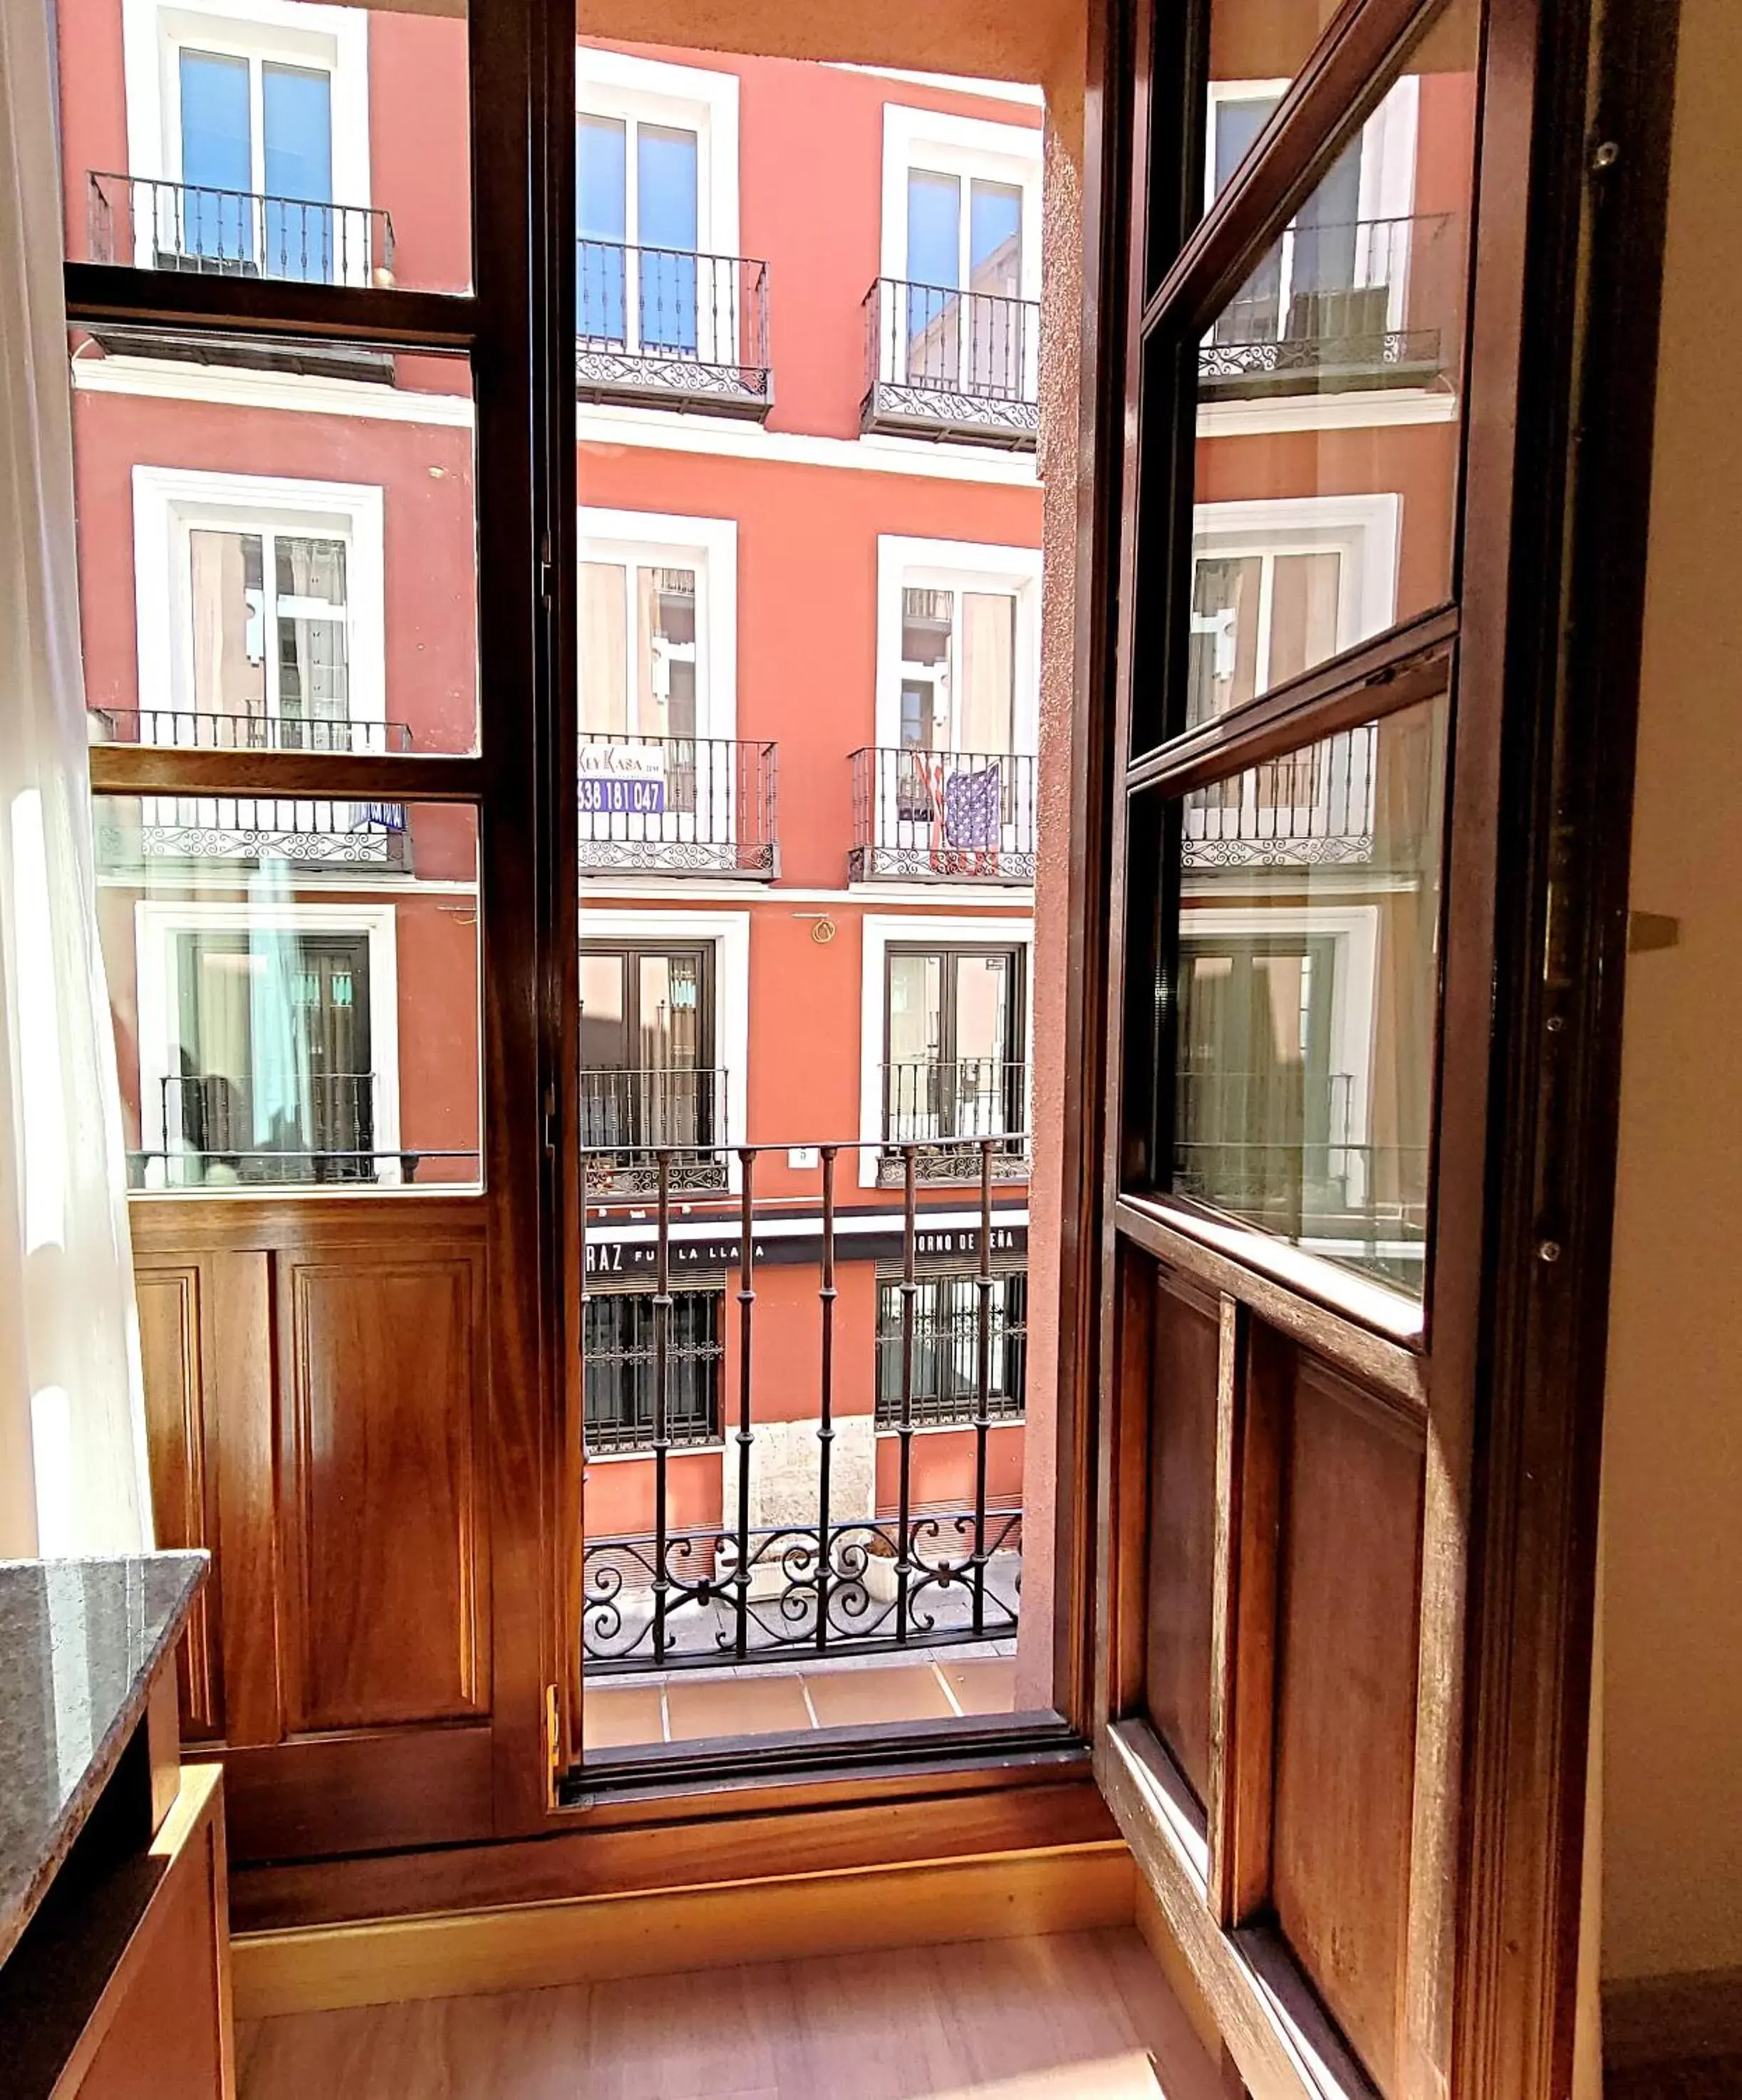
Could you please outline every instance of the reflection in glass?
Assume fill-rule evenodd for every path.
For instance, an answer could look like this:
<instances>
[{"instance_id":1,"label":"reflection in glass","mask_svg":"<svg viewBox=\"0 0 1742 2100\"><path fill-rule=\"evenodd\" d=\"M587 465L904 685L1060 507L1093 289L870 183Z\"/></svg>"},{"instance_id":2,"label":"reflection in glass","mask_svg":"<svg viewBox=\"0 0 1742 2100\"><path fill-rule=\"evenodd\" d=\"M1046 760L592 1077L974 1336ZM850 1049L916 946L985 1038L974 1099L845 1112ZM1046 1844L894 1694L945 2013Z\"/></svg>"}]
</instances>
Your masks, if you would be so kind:
<instances>
[{"instance_id":1,"label":"reflection in glass","mask_svg":"<svg viewBox=\"0 0 1742 2100\"><path fill-rule=\"evenodd\" d=\"M1194 539L1186 697L1172 706L1170 734L1219 715L1450 598L1454 583L1466 262L1474 201L1476 15L1473 0L1452 0L1307 197L1289 217L1200 341L1194 484ZM1286 85L1286 67L1254 51L1245 85L1219 72L1213 97L1207 187L1227 181ZM1288 68L1305 54L1289 46Z\"/></svg>"},{"instance_id":2,"label":"reflection in glass","mask_svg":"<svg viewBox=\"0 0 1742 2100\"><path fill-rule=\"evenodd\" d=\"M477 1186L480 1176L476 818L469 809L312 799L104 795L95 799L99 926L117 1039L130 1183L152 1190L318 1188L329 1192Z\"/></svg>"},{"instance_id":3,"label":"reflection in glass","mask_svg":"<svg viewBox=\"0 0 1742 2100\"><path fill-rule=\"evenodd\" d=\"M1287 1241L1418 1295L1425 1246L1435 1023L1446 709L1439 700L1338 734L1183 798L1172 1189Z\"/></svg>"}]
</instances>

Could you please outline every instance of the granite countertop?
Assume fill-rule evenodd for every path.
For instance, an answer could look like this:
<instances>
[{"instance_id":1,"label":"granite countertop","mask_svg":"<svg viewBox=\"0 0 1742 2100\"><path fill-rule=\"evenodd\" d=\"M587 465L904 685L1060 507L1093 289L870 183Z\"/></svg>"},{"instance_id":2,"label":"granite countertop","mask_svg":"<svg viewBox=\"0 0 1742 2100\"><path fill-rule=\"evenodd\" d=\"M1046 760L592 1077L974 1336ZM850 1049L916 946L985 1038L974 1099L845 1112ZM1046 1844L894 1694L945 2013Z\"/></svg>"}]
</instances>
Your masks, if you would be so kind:
<instances>
[{"instance_id":1,"label":"granite countertop","mask_svg":"<svg viewBox=\"0 0 1742 2100\"><path fill-rule=\"evenodd\" d=\"M145 1709L152 1677L179 1637L209 1562L205 1553L174 1552L129 1557L0 1562L0 1963L8 1957L72 1846Z\"/></svg>"}]
</instances>

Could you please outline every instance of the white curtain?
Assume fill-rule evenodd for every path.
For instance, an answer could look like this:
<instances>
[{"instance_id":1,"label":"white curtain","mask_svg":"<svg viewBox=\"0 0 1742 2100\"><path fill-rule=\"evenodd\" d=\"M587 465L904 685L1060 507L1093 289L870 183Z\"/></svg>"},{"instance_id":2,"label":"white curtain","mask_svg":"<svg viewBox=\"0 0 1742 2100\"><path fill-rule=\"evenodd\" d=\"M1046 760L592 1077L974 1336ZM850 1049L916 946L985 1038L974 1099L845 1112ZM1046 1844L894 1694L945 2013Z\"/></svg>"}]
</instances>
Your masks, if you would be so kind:
<instances>
[{"instance_id":1,"label":"white curtain","mask_svg":"<svg viewBox=\"0 0 1742 2100\"><path fill-rule=\"evenodd\" d=\"M77 608L68 350L60 267L62 239L49 29L42 0L4 0L0 5L0 1555L134 1551L150 1543L150 1507L116 1063L98 937Z\"/></svg>"}]
</instances>

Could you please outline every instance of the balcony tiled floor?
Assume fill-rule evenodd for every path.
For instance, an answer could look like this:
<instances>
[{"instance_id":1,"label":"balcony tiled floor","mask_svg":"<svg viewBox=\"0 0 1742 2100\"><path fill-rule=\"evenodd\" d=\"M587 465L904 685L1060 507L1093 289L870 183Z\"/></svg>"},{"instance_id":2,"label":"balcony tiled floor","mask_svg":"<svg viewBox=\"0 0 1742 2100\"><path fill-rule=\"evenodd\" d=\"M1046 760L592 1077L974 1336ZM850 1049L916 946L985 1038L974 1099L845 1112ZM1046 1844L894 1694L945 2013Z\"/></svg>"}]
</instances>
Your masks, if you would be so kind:
<instances>
[{"instance_id":1,"label":"balcony tiled floor","mask_svg":"<svg viewBox=\"0 0 1742 2100\"><path fill-rule=\"evenodd\" d=\"M704 1673L676 1673L626 1683L592 1680L586 1686L583 1706L584 1748L595 1752L652 1744L1009 1713L1014 1707L1015 1668L1013 1642L967 1656L949 1653L935 1661L909 1657L836 1661L801 1670L788 1665Z\"/></svg>"}]
</instances>

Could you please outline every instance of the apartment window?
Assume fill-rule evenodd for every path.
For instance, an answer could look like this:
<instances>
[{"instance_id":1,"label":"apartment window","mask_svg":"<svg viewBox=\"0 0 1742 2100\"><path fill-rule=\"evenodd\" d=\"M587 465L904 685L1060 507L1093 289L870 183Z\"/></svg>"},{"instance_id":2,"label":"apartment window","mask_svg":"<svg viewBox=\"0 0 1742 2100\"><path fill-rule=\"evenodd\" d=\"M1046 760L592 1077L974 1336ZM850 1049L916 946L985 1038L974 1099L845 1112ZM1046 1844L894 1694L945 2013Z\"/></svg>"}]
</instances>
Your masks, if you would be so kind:
<instances>
[{"instance_id":1,"label":"apartment window","mask_svg":"<svg viewBox=\"0 0 1742 2100\"><path fill-rule=\"evenodd\" d=\"M1037 741L1040 556L1038 549L913 540L884 535L879 540L878 743L894 749L999 757L1032 754Z\"/></svg>"},{"instance_id":2,"label":"apartment window","mask_svg":"<svg viewBox=\"0 0 1742 2100\"><path fill-rule=\"evenodd\" d=\"M644 1452L652 1449L656 1432L657 1311L650 1292L589 1295L584 1335L585 1432L588 1453L595 1456ZM721 1387L723 1343L723 1293L717 1290L687 1290L673 1293L665 1350L666 1436L673 1445L691 1447L718 1442L721 1434Z\"/></svg>"},{"instance_id":3,"label":"apartment window","mask_svg":"<svg viewBox=\"0 0 1742 2100\"><path fill-rule=\"evenodd\" d=\"M681 740L731 736L734 712L736 528L732 522L600 511L583 513L579 586L579 678L582 736Z\"/></svg>"},{"instance_id":4,"label":"apartment window","mask_svg":"<svg viewBox=\"0 0 1742 2100\"><path fill-rule=\"evenodd\" d=\"M891 946L886 956L885 994L884 1136L892 1144L977 1140L1022 1131L1025 1096L1024 951L1015 946L963 947Z\"/></svg>"},{"instance_id":5,"label":"apartment window","mask_svg":"<svg viewBox=\"0 0 1742 2100\"><path fill-rule=\"evenodd\" d=\"M193 10L159 9L126 0L130 160L145 193L133 198L139 262L327 283L369 284L382 256L370 229L366 23L347 20L346 9L278 1L236 18Z\"/></svg>"},{"instance_id":6,"label":"apartment window","mask_svg":"<svg viewBox=\"0 0 1742 2100\"><path fill-rule=\"evenodd\" d=\"M1195 520L1186 716L1191 726L1214 717L1298 675L1391 624L1395 613L1395 564L1400 506L1395 494L1204 505Z\"/></svg>"},{"instance_id":7,"label":"apartment window","mask_svg":"<svg viewBox=\"0 0 1742 2100\"><path fill-rule=\"evenodd\" d=\"M928 1427L970 1425L979 1412L980 1286L972 1274L925 1276L917 1281L913 1302L911 1399L906 1418L914 1425ZM1019 1270L995 1276L988 1297L988 1369L986 1414L994 1421L1020 1420L1025 1405L1027 1277ZM886 1432L903 1426L904 1290L900 1282L879 1282L877 1333L877 1427Z\"/></svg>"},{"instance_id":8,"label":"apartment window","mask_svg":"<svg viewBox=\"0 0 1742 2100\"><path fill-rule=\"evenodd\" d=\"M648 1182L657 1176L658 1152L671 1148L668 1171L674 1186L718 1185L724 1172L721 1158L710 1149L724 1137L726 1076L716 1064L713 946L704 942L679 947L608 945L583 942L580 960L580 1137L593 1180Z\"/></svg>"},{"instance_id":9,"label":"apartment window","mask_svg":"<svg viewBox=\"0 0 1742 2100\"><path fill-rule=\"evenodd\" d=\"M374 752L406 748L409 730L386 718L382 584L382 491L375 488L135 467L134 476L140 741L238 748Z\"/></svg>"},{"instance_id":10,"label":"apartment window","mask_svg":"<svg viewBox=\"0 0 1742 2100\"><path fill-rule=\"evenodd\" d=\"M1360 346L1401 328L1412 261L1435 226L1416 219L1413 209L1418 83L1413 76L1397 82L1379 108L1346 144L1211 329L1215 344L1300 342ZM1206 195L1210 202L1223 188L1274 112L1288 82L1217 82L1212 85L1206 153Z\"/></svg>"},{"instance_id":11,"label":"apartment window","mask_svg":"<svg viewBox=\"0 0 1742 2100\"><path fill-rule=\"evenodd\" d=\"M710 258L735 254L737 243L737 80L733 75L585 49L581 53L576 136L577 208L577 334L583 348L615 349L636 356L727 362L729 324L717 294L733 289L732 276L711 268Z\"/></svg>"}]
</instances>

